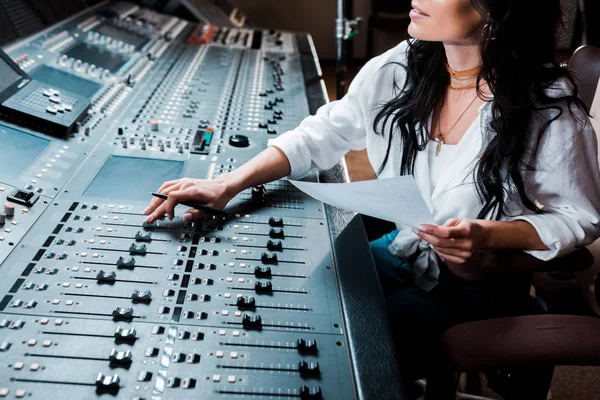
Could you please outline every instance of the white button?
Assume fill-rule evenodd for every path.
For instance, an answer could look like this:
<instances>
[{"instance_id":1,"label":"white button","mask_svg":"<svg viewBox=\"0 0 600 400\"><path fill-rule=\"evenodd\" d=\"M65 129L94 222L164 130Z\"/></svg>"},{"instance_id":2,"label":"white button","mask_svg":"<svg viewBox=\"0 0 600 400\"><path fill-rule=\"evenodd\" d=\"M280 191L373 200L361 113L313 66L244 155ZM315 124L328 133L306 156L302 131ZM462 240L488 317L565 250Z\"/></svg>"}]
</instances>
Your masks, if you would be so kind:
<instances>
[{"instance_id":1,"label":"white button","mask_svg":"<svg viewBox=\"0 0 600 400\"><path fill-rule=\"evenodd\" d=\"M55 325L59 326L63 324L63 320L61 319L56 319L55 321Z\"/></svg>"},{"instance_id":2,"label":"white button","mask_svg":"<svg viewBox=\"0 0 600 400\"><path fill-rule=\"evenodd\" d=\"M17 370L21 370L23 368L24 364L23 362L15 362L14 365L14 369Z\"/></svg>"},{"instance_id":3,"label":"white button","mask_svg":"<svg viewBox=\"0 0 600 400\"><path fill-rule=\"evenodd\" d=\"M43 343L43 347L50 347L52 345L52 341L50 340L45 340Z\"/></svg>"},{"instance_id":4,"label":"white button","mask_svg":"<svg viewBox=\"0 0 600 400\"><path fill-rule=\"evenodd\" d=\"M237 317L240 317L242 315L241 311L235 311L234 315Z\"/></svg>"},{"instance_id":5,"label":"white button","mask_svg":"<svg viewBox=\"0 0 600 400\"><path fill-rule=\"evenodd\" d=\"M52 302L53 305L57 305L60 304L60 300L58 299L53 299Z\"/></svg>"},{"instance_id":6,"label":"white button","mask_svg":"<svg viewBox=\"0 0 600 400\"><path fill-rule=\"evenodd\" d=\"M29 347L30 346L35 346L37 344L37 340L35 339L29 339L27 343Z\"/></svg>"},{"instance_id":7,"label":"white button","mask_svg":"<svg viewBox=\"0 0 600 400\"><path fill-rule=\"evenodd\" d=\"M226 335L226 330L219 330L219 335L224 336Z\"/></svg>"},{"instance_id":8,"label":"white button","mask_svg":"<svg viewBox=\"0 0 600 400\"><path fill-rule=\"evenodd\" d=\"M91 268L87 267L89 268L85 268L84 271L84 272L88 273L91 272Z\"/></svg>"},{"instance_id":9,"label":"white button","mask_svg":"<svg viewBox=\"0 0 600 400\"><path fill-rule=\"evenodd\" d=\"M83 284L79 283L77 283L75 287L78 289L79 289L83 288Z\"/></svg>"},{"instance_id":10,"label":"white button","mask_svg":"<svg viewBox=\"0 0 600 400\"><path fill-rule=\"evenodd\" d=\"M221 376L217 374L216 374L212 376L212 380L215 382L220 382L221 378Z\"/></svg>"},{"instance_id":11,"label":"white button","mask_svg":"<svg viewBox=\"0 0 600 400\"><path fill-rule=\"evenodd\" d=\"M70 306L74 304L74 301L72 300L68 300L64 303L68 306Z\"/></svg>"},{"instance_id":12,"label":"white button","mask_svg":"<svg viewBox=\"0 0 600 400\"><path fill-rule=\"evenodd\" d=\"M45 325L47 325L49 321L49 319L47 318L43 318L40 320L40 324Z\"/></svg>"},{"instance_id":13,"label":"white button","mask_svg":"<svg viewBox=\"0 0 600 400\"><path fill-rule=\"evenodd\" d=\"M231 358L233 359L237 359L238 357L238 352L231 352Z\"/></svg>"},{"instance_id":14,"label":"white button","mask_svg":"<svg viewBox=\"0 0 600 400\"><path fill-rule=\"evenodd\" d=\"M79 271L79 267L75 266L76 267L72 267L72 271L76 272Z\"/></svg>"},{"instance_id":15,"label":"white button","mask_svg":"<svg viewBox=\"0 0 600 400\"><path fill-rule=\"evenodd\" d=\"M231 375L229 376L228 377L228 382L231 383L235 383L236 379L235 376Z\"/></svg>"},{"instance_id":16,"label":"white button","mask_svg":"<svg viewBox=\"0 0 600 400\"><path fill-rule=\"evenodd\" d=\"M229 315L229 311L227 310L222 310L221 314L224 316L228 316Z\"/></svg>"},{"instance_id":17,"label":"white button","mask_svg":"<svg viewBox=\"0 0 600 400\"><path fill-rule=\"evenodd\" d=\"M32 363L30 366L30 370L32 371L36 371L40 368L40 364L38 363Z\"/></svg>"},{"instance_id":18,"label":"white button","mask_svg":"<svg viewBox=\"0 0 600 400\"><path fill-rule=\"evenodd\" d=\"M218 358L223 358L224 354L224 352L222 351L216 351L215 356Z\"/></svg>"},{"instance_id":19,"label":"white button","mask_svg":"<svg viewBox=\"0 0 600 400\"><path fill-rule=\"evenodd\" d=\"M239 337L240 335L240 331L235 330L235 331L232 332L232 335L235 337Z\"/></svg>"},{"instance_id":20,"label":"white button","mask_svg":"<svg viewBox=\"0 0 600 400\"><path fill-rule=\"evenodd\" d=\"M9 393L9 389L7 388L0 388L0 397L6 397Z\"/></svg>"},{"instance_id":21,"label":"white button","mask_svg":"<svg viewBox=\"0 0 600 400\"><path fill-rule=\"evenodd\" d=\"M68 282L64 282L62 286L66 288L68 288L70 285L70 283Z\"/></svg>"},{"instance_id":22,"label":"white button","mask_svg":"<svg viewBox=\"0 0 600 400\"><path fill-rule=\"evenodd\" d=\"M224 298L231 298L231 294L229 293L224 293Z\"/></svg>"},{"instance_id":23,"label":"white button","mask_svg":"<svg viewBox=\"0 0 600 400\"><path fill-rule=\"evenodd\" d=\"M94 239L91 239L87 241L92 244L96 242L95 241Z\"/></svg>"},{"instance_id":24,"label":"white button","mask_svg":"<svg viewBox=\"0 0 600 400\"><path fill-rule=\"evenodd\" d=\"M27 390L22 389L19 389L15 391L15 397L20 398L26 397L25 396L27 392L25 391Z\"/></svg>"}]
</instances>

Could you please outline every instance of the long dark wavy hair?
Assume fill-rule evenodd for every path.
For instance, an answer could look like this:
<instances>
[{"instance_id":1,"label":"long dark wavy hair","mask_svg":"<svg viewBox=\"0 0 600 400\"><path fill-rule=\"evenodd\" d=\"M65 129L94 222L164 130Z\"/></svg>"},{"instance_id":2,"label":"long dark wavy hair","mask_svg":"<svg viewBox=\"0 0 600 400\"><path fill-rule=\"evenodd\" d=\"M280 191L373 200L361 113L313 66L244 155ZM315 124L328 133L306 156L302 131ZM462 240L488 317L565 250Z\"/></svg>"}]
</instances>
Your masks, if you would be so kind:
<instances>
[{"instance_id":1,"label":"long dark wavy hair","mask_svg":"<svg viewBox=\"0 0 600 400\"><path fill-rule=\"evenodd\" d=\"M527 209L537 213L543 212L525 192L523 173L532 168L525 159L530 123L535 113L544 110L555 110L537 134L538 143L550 124L561 116L565 107L583 124L586 120L578 116L589 114L585 104L580 100L574 80L568 70L556 62L556 32L562 21L561 0L471 0L471 4L484 16L490 29L483 29L480 49L482 64L477 82L486 81L493 96L491 128L497 133L478 160L474 172L477 192L483 204L478 218L483 219L488 216L498 220L505 215L505 197L518 198ZM394 82L398 95L382 106L374 122L374 131L381 135L388 135L388 148L379 174L388 162L393 135L400 133L402 141L401 175L413 174L417 152L425 149L430 136L427 120L438 109L450 82L450 77L445 67L446 59L443 43L411 39L409 43L407 64L402 66L407 70L405 85L401 88ZM549 97L544 90L561 78L566 78L573 88L562 97Z\"/></svg>"}]
</instances>

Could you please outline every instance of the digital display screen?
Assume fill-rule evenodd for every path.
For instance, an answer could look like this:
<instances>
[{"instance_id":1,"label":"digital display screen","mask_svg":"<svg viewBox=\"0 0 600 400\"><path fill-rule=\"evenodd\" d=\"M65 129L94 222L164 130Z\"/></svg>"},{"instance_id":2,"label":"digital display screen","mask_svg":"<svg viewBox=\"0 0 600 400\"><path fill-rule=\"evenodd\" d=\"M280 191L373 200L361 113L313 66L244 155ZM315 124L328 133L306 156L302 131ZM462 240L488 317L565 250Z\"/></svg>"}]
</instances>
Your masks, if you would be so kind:
<instances>
[{"instance_id":1,"label":"digital display screen","mask_svg":"<svg viewBox=\"0 0 600 400\"><path fill-rule=\"evenodd\" d=\"M104 24L100 28L95 31L114 40L118 40L131 45L135 46L136 50L141 49L149 40L149 38L135 33L127 31L118 27L111 25Z\"/></svg>"},{"instance_id":2,"label":"digital display screen","mask_svg":"<svg viewBox=\"0 0 600 400\"><path fill-rule=\"evenodd\" d=\"M83 196L98 198L137 201L151 200L151 193L156 191L165 181L181 178L184 166L184 161L174 161L116 156L110 156L107 161L85 191Z\"/></svg>"},{"instance_id":3,"label":"digital display screen","mask_svg":"<svg viewBox=\"0 0 600 400\"><path fill-rule=\"evenodd\" d=\"M121 55L113 53L98 47L83 43L80 43L73 47L63 54L69 57L80 60L104 69L107 69L111 72L117 72L128 60Z\"/></svg>"},{"instance_id":4,"label":"digital display screen","mask_svg":"<svg viewBox=\"0 0 600 400\"><path fill-rule=\"evenodd\" d=\"M51 67L44 65L30 74L31 78L39 82L47 84L82 96L91 99L102 87L102 85Z\"/></svg>"},{"instance_id":5,"label":"digital display screen","mask_svg":"<svg viewBox=\"0 0 600 400\"><path fill-rule=\"evenodd\" d=\"M39 157L50 144L50 140L38 137L24 132L0 125L0 180L5 179L15 179L30 165Z\"/></svg>"},{"instance_id":6,"label":"digital display screen","mask_svg":"<svg viewBox=\"0 0 600 400\"><path fill-rule=\"evenodd\" d=\"M0 94L9 87L23 78L19 73L14 70L13 66L0 57Z\"/></svg>"}]
</instances>

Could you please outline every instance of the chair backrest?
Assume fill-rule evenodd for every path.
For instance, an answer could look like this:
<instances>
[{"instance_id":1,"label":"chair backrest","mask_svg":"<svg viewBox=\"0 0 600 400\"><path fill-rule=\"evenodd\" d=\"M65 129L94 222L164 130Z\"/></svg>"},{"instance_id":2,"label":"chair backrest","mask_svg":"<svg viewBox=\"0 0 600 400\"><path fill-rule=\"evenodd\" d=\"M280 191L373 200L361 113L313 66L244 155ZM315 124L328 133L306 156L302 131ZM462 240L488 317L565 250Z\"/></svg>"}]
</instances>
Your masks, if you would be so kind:
<instances>
[{"instance_id":1,"label":"chair backrest","mask_svg":"<svg viewBox=\"0 0 600 400\"><path fill-rule=\"evenodd\" d=\"M371 0L372 12L373 14L380 13L388 13L392 14L401 13L405 13L411 10L411 0Z\"/></svg>"},{"instance_id":2,"label":"chair backrest","mask_svg":"<svg viewBox=\"0 0 600 400\"><path fill-rule=\"evenodd\" d=\"M575 76L581 96L586 105L591 108L596 92L600 78L600 49L592 46L582 46L575 51L569 62L569 68Z\"/></svg>"},{"instance_id":3,"label":"chair backrest","mask_svg":"<svg viewBox=\"0 0 600 400\"><path fill-rule=\"evenodd\" d=\"M594 126L597 135L600 134L600 87L599 83L600 75L600 49L592 46L583 46L575 51L569 63L569 68L575 76L583 100L590 109L592 126ZM594 312L600 316L600 309L598 305L598 299L599 293L595 293L594 287L599 287L593 283L598 279L598 274L600 270L600 240L598 240L588 247L594 258L595 262L593 266L587 270L577 274L577 278L583 290L583 293ZM599 149L599 162L600 160L600 147Z\"/></svg>"}]
</instances>

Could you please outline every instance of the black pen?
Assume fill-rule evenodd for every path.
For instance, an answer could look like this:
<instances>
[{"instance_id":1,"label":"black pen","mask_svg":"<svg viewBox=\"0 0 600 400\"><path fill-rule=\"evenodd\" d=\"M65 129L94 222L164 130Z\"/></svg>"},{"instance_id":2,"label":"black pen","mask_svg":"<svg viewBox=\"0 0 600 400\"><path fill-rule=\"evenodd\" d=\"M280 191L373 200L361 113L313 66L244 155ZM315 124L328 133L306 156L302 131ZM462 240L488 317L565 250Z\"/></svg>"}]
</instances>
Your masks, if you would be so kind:
<instances>
[{"instance_id":1,"label":"black pen","mask_svg":"<svg viewBox=\"0 0 600 400\"><path fill-rule=\"evenodd\" d=\"M180 204L200 210L207 214L219 216L224 218L229 216L229 213L223 210L222 210L202 204L193 202L180 202ZM168 200L168 195L157 193L152 193L153 196L159 198L163 200Z\"/></svg>"}]
</instances>

